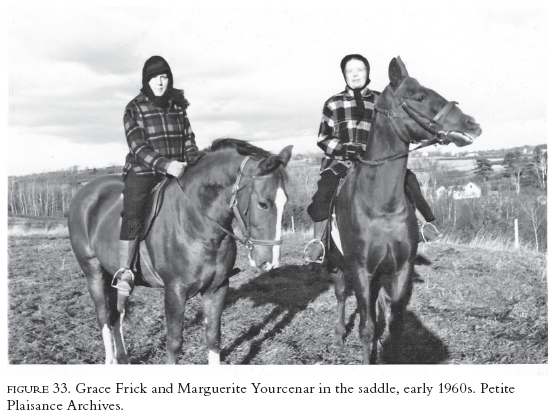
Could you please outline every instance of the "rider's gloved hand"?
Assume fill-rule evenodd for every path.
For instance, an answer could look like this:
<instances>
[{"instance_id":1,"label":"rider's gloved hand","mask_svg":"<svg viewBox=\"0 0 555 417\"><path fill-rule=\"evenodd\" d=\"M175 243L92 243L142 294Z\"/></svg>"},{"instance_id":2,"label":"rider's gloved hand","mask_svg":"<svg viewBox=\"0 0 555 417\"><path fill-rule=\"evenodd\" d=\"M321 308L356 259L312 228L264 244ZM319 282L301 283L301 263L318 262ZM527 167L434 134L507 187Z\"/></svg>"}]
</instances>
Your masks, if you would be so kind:
<instances>
[{"instance_id":1,"label":"rider's gloved hand","mask_svg":"<svg viewBox=\"0 0 555 417\"><path fill-rule=\"evenodd\" d=\"M186 166L186 164L178 161L172 161L169 165L166 173L174 177L178 178L184 173Z\"/></svg>"},{"instance_id":2,"label":"rider's gloved hand","mask_svg":"<svg viewBox=\"0 0 555 417\"><path fill-rule=\"evenodd\" d=\"M365 146L363 144L359 143L351 142L349 142L342 145L343 156L347 159L355 159L359 156L362 156L365 150Z\"/></svg>"}]
</instances>

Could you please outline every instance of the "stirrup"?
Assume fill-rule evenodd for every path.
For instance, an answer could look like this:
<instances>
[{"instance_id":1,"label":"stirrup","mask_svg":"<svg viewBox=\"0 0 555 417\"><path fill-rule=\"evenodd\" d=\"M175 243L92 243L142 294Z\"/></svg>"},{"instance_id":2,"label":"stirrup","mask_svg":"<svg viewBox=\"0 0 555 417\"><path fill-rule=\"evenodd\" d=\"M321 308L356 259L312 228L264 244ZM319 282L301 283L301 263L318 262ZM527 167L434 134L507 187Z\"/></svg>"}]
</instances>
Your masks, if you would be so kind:
<instances>
[{"instance_id":1,"label":"stirrup","mask_svg":"<svg viewBox=\"0 0 555 417\"><path fill-rule=\"evenodd\" d=\"M429 243L433 240L426 239L424 228L428 225L432 227L435 231L437 234L436 240L441 237L441 234L436 227L432 223L428 222L424 222L420 228L420 231L419 231L422 238L423 243Z\"/></svg>"},{"instance_id":2,"label":"stirrup","mask_svg":"<svg viewBox=\"0 0 555 417\"><path fill-rule=\"evenodd\" d=\"M128 268L123 267L118 270L114 275L111 284L112 287L118 289L118 295L126 296L127 297L130 295L135 278L133 272ZM122 280L120 279L124 272L129 272L131 275L131 281L129 284L128 280ZM117 277L119 273L120 278Z\"/></svg>"},{"instance_id":3,"label":"stirrup","mask_svg":"<svg viewBox=\"0 0 555 417\"><path fill-rule=\"evenodd\" d=\"M307 243L303 252L304 258L306 261L314 263L320 263L320 264L324 262L326 251L325 246L321 240L315 239L313 239ZM323 251L321 258L316 260L309 259L306 257L306 253L309 246L310 245L314 243L318 243L320 244L322 248L322 253Z\"/></svg>"}]
</instances>

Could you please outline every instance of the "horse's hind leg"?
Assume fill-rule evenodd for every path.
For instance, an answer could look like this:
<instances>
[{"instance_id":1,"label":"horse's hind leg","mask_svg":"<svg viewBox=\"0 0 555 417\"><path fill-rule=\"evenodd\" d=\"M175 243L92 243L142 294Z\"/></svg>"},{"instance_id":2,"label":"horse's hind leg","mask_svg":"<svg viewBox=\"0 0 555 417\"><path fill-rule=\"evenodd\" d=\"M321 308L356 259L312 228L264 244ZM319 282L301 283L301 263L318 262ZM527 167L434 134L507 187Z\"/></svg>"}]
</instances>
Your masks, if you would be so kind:
<instances>
[{"instance_id":1,"label":"horse's hind leg","mask_svg":"<svg viewBox=\"0 0 555 417\"><path fill-rule=\"evenodd\" d=\"M123 335L123 322L125 314L125 309L121 314L117 308L117 290L111 286L112 277L108 272L104 271L105 294L107 295L107 300L111 318L110 322L114 344L114 351L117 364L127 364L129 363Z\"/></svg>"},{"instance_id":2,"label":"horse's hind leg","mask_svg":"<svg viewBox=\"0 0 555 417\"><path fill-rule=\"evenodd\" d=\"M112 364L117 363L112 343L112 324L113 318L109 308L106 290L106 285L103 276L103 270L99 262L95 257L84 262L80 262L81 266L87 280L87 287L95 306L95 309L98 323L101 330L104 344L106 357L105 364Z\"/></svg>"},{"instance_id":3,"label":"horse's hind leg","mask_svg":"<svg viewBox=\"0 0 555 417\"><path fill-rule=\"evenodd\" d=\"M210 289L205 292L202 296L202 304L204 316L206 340L208 349L208 359L209 365L220 365L220 353L221 349L220 345L221 339L221 317L229 285L229 281L227 279L224 283L214 290Z\"/></svg>"},{"instance_id":4,"label":"horse's hind leg","mask_svg":"<svg viewBox=\"0 0 555 417\"><path fill-rule=\"evenodd\" d=\"M334 282L335 293L337 301L337 306L336 310L337 314L337 320L335 324L333 345L336 347L341 348L343 345L346 332L345 323L345 306L347 295L346 283L343 271L337 268L332 268L329 271L330 276L333 278Z\"/></svg>"}]
</instances>

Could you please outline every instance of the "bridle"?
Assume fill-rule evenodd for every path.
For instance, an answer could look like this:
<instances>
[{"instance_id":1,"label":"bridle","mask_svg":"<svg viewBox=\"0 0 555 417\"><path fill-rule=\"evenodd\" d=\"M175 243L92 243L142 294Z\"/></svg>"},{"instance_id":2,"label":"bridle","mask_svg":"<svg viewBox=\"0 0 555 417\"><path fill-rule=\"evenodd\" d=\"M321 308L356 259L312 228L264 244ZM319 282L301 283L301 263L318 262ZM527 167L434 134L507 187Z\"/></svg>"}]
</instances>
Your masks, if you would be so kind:
<instances>
[{"instance_id":1,"label":"bridle","mask_svg":"<svg viewBox=\"0 0 555 417\"><path fill-rule=\"evenodd\" d=\"M433 137L427 140L417 141L421 144L415 149L397 154L391 157L380 160L364 160L360 157L356 158L361 162L367 165L380 165L401 158L418 149L436 144L444 144L449 132L444 131L443 128L446 119L451 111L458 103L454 101L448 102L432 119L415 109L410 107L406 102L402 100L394 93L392 93L396 105L395 108L387 108L375 106L374 110L378 113L385 115L390 121L396 132L402 141L407 144L418 142L411 139L402 120L405 113L420 126L424 130L433 135ZM398 92L402 84L397 89ZM399 110L401 109L405 112L403 113ZM389 85L385 88L391 88ZM405 78L404 82L409 78ZM397 122L399 119L401 123Z\"/></svg>"},{"instance_id":2,"label":"bridle","mask_svg":"<svg viewBox=\"0 0 555 417\"><path fill-rule=\"evenodd\" d=\"M250 207L251 196L255 180L273 178L273 174L261 175L248 175L244 173L245 167L252 155L248 155L243 160L239 168L236 180L232 189L232 196L227 208L232 211L242 233L243 237L238 236L221 225L211 217L186 195L184 188L178 178L176 179L184 195L196 209L202 213L205 217L217 225L225 233L246 246L251 251L256 245L267 246L278 246L282 244L282 240L264 240L251 238L250 233L250 220L247 216L247 222L246 224L238 207L238 193L248 185L248 191L247 206L244 211L246 215ZM250 179L241 185L241 179L244 177Z\"/></svg>"}]
</instances>

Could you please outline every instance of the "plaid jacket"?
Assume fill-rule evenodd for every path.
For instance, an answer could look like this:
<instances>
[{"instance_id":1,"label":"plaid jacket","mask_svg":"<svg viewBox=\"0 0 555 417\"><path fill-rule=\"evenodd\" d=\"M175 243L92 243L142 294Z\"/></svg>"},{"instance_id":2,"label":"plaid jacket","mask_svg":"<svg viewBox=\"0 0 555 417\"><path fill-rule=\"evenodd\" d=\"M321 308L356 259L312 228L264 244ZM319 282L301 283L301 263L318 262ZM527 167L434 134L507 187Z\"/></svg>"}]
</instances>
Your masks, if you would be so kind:
<instances>
[{"instance_id":1,"label":"plaid jacket","mask_svg":"<svg viewBox=\"0 0 555 417\"><path fill-rule=\"evenodd\" d=\"M195 141L195 135L192 130L185 109L170 100L170 105L168 109L162 109L151 103L146 95L140 93L127 105L124 115L124 125L129 151L123 171L123 176L133 169L138 175L147 175L166 174L169 164L174 160L185 162L189 152L198 150Z\"/></svg>"},{"instance_id":2,"label":"plaid jacket","mask_svg":"<svg viewBox=\"0 0 555 417\"><path fill-rule=\"evenodd\" d=\"M332 169L334 173L338 174L346 170L347 166L345 159L342 155L342 143L353 142L366 144L371 125L374 106L378 99L380 93L366 88L361 91L365 107L365 111L358 125L352 110L356 107L356 103L353 92L347 87L344 91L331 97L324 105L323 115L319 130L318 145L325 153L321 166L321 172L327 169Z\"/></svg>"}]
</instances>

